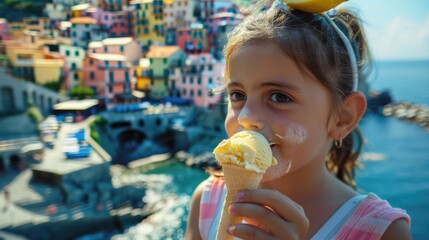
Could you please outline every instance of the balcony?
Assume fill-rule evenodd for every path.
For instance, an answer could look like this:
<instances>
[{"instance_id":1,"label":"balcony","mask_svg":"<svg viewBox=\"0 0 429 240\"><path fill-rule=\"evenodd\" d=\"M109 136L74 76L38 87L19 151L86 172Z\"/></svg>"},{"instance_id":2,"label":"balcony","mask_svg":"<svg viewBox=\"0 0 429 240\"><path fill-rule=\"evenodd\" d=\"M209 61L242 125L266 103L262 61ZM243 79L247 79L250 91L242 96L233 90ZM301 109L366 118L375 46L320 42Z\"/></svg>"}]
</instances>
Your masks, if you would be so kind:
<instances>
[{"instance_id":1,"label":"balcony","mask_svg":"<svg viewBox=\"0 0 429 240\"><path fill-rule=\"evenodd\" d=\"M14 67L33 67L34 65L34 61L31 59L16 59L14 63Z\"/></svg>"}]
</instances>

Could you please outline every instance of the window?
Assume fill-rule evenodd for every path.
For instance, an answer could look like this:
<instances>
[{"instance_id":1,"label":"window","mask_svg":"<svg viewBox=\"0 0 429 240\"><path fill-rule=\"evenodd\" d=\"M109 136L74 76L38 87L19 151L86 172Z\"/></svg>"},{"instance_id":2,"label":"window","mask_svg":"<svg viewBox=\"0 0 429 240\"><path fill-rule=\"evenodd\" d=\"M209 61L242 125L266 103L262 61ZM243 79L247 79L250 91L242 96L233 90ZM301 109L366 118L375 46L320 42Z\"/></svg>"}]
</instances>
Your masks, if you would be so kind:
<instances>
[{"instance_id":1,"label":"window","mask_svg":"<svg viewBox=\"0 0 429 240\"><path fill-rule=\"evenodd\" d=\"M75 51L75 56L79 56L79 51Z\"/></svg>"},{"instance_id":2,"label":"window","mask_svg":"<svg viewBox=\"0 0 429 240\"><path fill-rule=\"evenodd\" d=\"M208 66L208 70L211 71L212 71L212 67L213 68L212 64L209 64Z\"/></svg>"},{"instance_id":3,"label":"window","mask_svg":"<svg viewBox=\"0 0 429 240\"><path fill-rule=\"evenodd\" d=\"M193 77L190 77L190 84L193 84L194 82L194 81Z\"/></svg>"},{"instance_id":4,"label":"window","mask_svg":"<svg viewBox=\"0 0 429 240\"><path fill-rule=\"evenodd\" d=\"M211 84L213 83L213 81L211 77L208 79L208 83Z\"/></svg>"},{"instance_id":5,"label":"window","mask_svg":"<svg viewBox=\"0 0 429 240\"><path fill-rule=\"evenodd\" d=\"M163 61L164 64L167 64L167 58L164 58Z\"/></svg>"},{"instance_id":6,"label":"window","mask_svg":"<svg viewBox=\"0 0 429 240\"><path fill-rule=\"evenodd\" d=\"M114 81L114 73L115 72L111 71L109 73L109 80L112 84Z\"/></svg>"},{"instance_id":7,"label":"window","mask_svg":"<svg viewBox=\"0 0 429 240\"><path fill-rule=\"evenodd\" d=\"M182 83L185 84L186 82L186 77L183 77L182 79Z\"/></svg>"},{"instance_id":8,"label":"window","mask_svg":"<svg viewBox=\"0 0 429 240\"><path fill-rule=\"evenodd\" d=\"M93 80L95 76L94 72L90 72L90 79Z\"/></svg>"},{"instance_id":9,"label":"window","mask_svg":"<svg viewBox=\"0 0 429 240\"><path fill-rule=\"evenodd\" d=\"M120 51L123 52L124 50L124 46L120 46Z\"/></svg>"},{"instance_id":10,"label":"window","mask_svg":"<svg viewBox=\"0 0 429 240\"><path fill-rule=\"evenodd\" d=\"M198 77L197 81L198 85L201 85L202 82L201 77Z\"/></svg>"},{"instance_id":11,"label":"window","mask_svg":"<svg viewBox=\"0 0 429 240\"><path fill-rule=\"evenodd\" d=\"M93 65L93 59L90 59L89 62L90 65Z\"/></svg>"},{"instance_id":12,"label":"window","mask_svg":"<svg viewBox=\"0 0 429 240\"><path fill-rule=\"evenodd\" d=\"M202 96L202 91L200 90L198 90L198 96Z\"/></svg>"},{"instance_id":13,"label":"window","mask_svg":"<svg viewBox=\"0 0 429 240\"><path fill-rule=\"evenodd\" d=\"M187 92L186 89L183 89L182 92L183 94L181 95L186 95Z\"/></svg>"},{"instance_id":14,"label":"window","mask_svg":"<svg viewBox=\"0 0 429 240\"><path fill-rule=\"evenodd\" d=\"M78 73L74 73L74 79L77 80L79 79L79 74Z\"/></svg>"},{"instance_id":15,"label":"window","mask_svg":"<svg viewBox=\"0 0 429 240\"><path fill-rule=\"evenodd\" d=\"M130 81L129 76L129 72L125 72L125 82L129 82Z\"/></svg>"},{"instance_id":16,"label":"window","mask_svg":"<svg viewBox=\"0 0 429 240\"><path fill-rule=\"evenodd\" d=\"M65 51L66 55L66 56L70 56L70 51L68 50Z\"/></svg>"},{"instance_id":17,"label":"window","mask_svg":"<svg viewBox=\"0 0 429 240\"><path fill-rule=\"evenodd\" d=\"M194 95L194 90L192 88L190 91L190 96L193 97Z\"/></svg>"},{"instance_id":18,"label":"window","mask_svg":"<svg viewBox=\"0 0 429 240\"><path fill-rule=\"evenodd\" d=\"M122 62L120 60L118 63L118 68L122 68Z\"/></svg>"}]
</instances>

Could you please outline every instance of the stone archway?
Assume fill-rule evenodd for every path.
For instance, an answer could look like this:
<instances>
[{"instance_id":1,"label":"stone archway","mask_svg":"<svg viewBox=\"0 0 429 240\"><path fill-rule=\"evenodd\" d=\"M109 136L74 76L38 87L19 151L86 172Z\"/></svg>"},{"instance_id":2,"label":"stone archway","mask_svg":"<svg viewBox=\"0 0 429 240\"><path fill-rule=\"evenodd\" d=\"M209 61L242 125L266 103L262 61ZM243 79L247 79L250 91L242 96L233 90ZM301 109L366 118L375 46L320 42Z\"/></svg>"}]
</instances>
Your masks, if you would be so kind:
<instances>
[{"instance_id":1,"label":"stone archway","mask_svg":"<svg viewBox=\"0 0 429 240\"><path fill-rule=\"evenodd\" d=\"M133 129L129 129L122 132L118 135L117 156L114 160L114 163L123 164L125 164L132 160L131 156L135 153L147 138L146 134L140 131Z\"/></svg>"},{"instance_id":2,"label":"stone archway","mask_svg":"<svg viewBox=\"0 0 429 240\"><path fill-rule=\"evenodd\" d=\"M6 171L6 165L4 161L6 160L1 156L0 157L0 174L5 173Z\"/></svg>"},{"instance_id":3,"label":"stone archway","mask_svg":"<svg viewBox=\"0 0 429 240\"><path fill-rule=\"evenodd\" d=\"M11 155L10 160L10 166L14 169L20 170L23 164L22 160L23 159L18 156L19 155L13 154L15 155Z\"/></svg>"},{"instance_id":4,"label":"stone archway","mask_svg":"<svg viewBox=\"0 0 429 240\"><path fill-rule=\"evenodd\" d=\"M3 87L2 89L1 87L0 94L1 98L0 100L4 110L4 112L12 112L16 110L15 107L16 109L14 98L14 93L12 88L10 87Z\"/></svg>"}]
</instances>

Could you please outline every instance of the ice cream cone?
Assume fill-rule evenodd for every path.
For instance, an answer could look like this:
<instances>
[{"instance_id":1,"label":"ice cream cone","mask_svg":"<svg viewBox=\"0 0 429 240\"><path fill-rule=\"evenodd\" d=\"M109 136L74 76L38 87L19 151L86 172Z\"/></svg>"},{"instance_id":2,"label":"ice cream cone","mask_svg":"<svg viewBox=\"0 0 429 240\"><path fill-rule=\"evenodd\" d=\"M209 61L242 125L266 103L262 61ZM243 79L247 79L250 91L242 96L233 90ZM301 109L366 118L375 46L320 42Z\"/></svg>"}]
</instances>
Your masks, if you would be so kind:
<instances>
[{"instance_id":1,"label":"ice cream cone","mask_svg":"<svg viewBox=\"0 0 429 240\"><path fill-rule=\"evenodd\" d=\"M241 223L243 220L243 218L230 215L228 212L228 208L232 202L236 201L238 192L243 190L256 189L262 179L263 173L257 173L257 172L233 165L229 164L222 165L224 176L225 183L227 188L226 198L223 204L223 209L220 220L216 240L231 240L234 238L232 236L226 233L226 228L228 225Z\"/></svg>"}]
</instances>

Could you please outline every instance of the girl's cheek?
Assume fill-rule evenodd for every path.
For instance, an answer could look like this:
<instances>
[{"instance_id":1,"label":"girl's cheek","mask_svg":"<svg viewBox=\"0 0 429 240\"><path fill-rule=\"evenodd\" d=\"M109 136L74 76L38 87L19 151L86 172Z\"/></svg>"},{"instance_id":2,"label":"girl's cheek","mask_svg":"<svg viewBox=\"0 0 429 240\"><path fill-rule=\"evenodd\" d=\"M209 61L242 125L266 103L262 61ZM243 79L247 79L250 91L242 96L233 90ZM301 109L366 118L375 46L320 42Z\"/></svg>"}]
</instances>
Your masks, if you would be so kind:
<instances>
[{"instance_id":1,"label":"girl's cheek","mask_svg":"<svg viewBox=\"0 0 429 240\"><path fill-rule=\"evenodd\" d=\"M279 156L278 164L268 169L267 173L264 176L263 181L270 181L281 177L287 174L291 169L294 161L299 161L297 153L299 154L299 148L294 148L303 144L307 138L307 131L304 126L297 123L288 123L283 126L280 130L274 134L276 138L280 139L281 143L280 145L282 149Z\"/></svg>"},{"instance_id":2,"label":"girl's cheek","mask_svg":"<svg viewBox=\"0 0 429 240\"><path fill-rule=\"evenodd\" d=\"M307 137L307 131L304 126L301 125L297 123L289 123L285 125L280 133L275 133L276 137L280 139L286 144L300 145L302 144L306 141Z\"/></svg>"}]
</instances>

